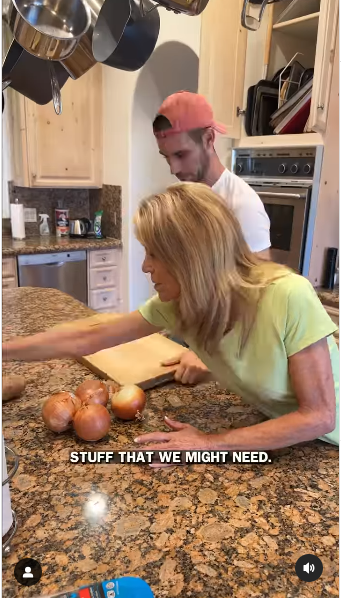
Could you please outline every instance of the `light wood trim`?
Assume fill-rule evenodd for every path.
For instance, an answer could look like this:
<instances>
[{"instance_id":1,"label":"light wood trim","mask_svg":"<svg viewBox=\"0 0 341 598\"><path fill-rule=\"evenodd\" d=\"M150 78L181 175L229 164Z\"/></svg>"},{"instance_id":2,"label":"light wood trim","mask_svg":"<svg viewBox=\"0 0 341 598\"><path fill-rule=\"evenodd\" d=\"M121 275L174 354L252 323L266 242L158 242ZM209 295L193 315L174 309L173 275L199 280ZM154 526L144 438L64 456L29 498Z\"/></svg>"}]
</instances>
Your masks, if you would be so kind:
<instances>
[{"instance_id":1,"label":"light wood trim","mask_svg":"<svg viewBox=\"0 0 341 598\"><path fill-rule=\"evenodd\" d=\"M224 124L227 129L227 136L233 138L239 138L241 130L241 118L237 116L237 107L242 108L246 53L247 31L241 25L242 0L211 0L201 17L201 42L199 66L199 93L205 96L212 106L215 120Z\"/></svg>"},{"instance_id":2,"label":"light wood trim","mask_svg":"<svg viewBox=\"0 0 341 598\"><path fill-rule=\"evenodd\" d=\"M326 130L332 78L334 57L336 45L336 39L338 31L338 24L339 4L338 0L321 0L319 24L314 69L314 82L313 86L310 116L308 125L308 129L322 133Z\"/></svg>"},{"instance_id":3,"label":"light wood trim","mask_svg":"<svg viewBox=\"0 0 341 598\"><path fill-rule=\"evenodd\" d=\"M308 279L314 286L322 286L325 268L326 251L328 247L339 247L339 45L337 36L330 100L326 133L324 137L324 149L315 225Z\"/></svg>"}]
</instances>

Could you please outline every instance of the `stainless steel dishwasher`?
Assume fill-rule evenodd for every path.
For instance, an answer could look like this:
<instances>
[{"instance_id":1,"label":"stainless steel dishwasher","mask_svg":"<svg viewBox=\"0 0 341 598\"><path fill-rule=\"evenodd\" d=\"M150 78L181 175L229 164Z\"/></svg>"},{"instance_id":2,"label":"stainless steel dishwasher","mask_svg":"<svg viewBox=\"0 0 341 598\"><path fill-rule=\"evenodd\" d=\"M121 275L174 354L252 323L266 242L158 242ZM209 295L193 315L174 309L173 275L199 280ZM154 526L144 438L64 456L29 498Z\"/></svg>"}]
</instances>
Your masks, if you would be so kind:
<instances>
[{"instance_id":1,"label":"stainless steel dishwasher","mask_svg":"<svg viewBox=\"0 0 341 598\"><path fill-rule=\"evenodd\" d=\"M26 255L18 255L18 262L19 286L40 287L57 289L77 299L87 305L87 268L86 251L73 251L67 252Z\"/></svg>"}]
</instances>

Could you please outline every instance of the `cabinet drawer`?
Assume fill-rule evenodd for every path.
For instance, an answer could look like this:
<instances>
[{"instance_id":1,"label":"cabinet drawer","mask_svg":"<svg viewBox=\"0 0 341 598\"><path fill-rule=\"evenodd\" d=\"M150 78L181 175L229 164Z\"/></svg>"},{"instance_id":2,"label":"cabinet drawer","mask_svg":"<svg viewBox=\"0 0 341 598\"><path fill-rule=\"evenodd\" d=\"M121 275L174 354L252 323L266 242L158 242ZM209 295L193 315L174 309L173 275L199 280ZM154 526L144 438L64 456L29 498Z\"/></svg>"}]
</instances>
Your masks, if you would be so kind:
<instances>
[{"instance_id":1,"label":"cabinet drawer","mask_svg":"<svg viewBox=\"0 0 341 598\"><path fill-rule=\"evenodd\" d=\"M15 288L17 287L17 283L16 278L12 277L14 278L3 278L2 281L2 289Z\"/></svg>"},{"instance_id":2,"label":"cabinet drawer","mask_svg":"<svg viewBox=\"0 0 341 598\"><path fill-rule=\"evenodd\" d=\"M118 265L118 254L117 250L113 249L106 250L90 251L90 268L96 268L106 266L113 266Z\"/></svg>"},{"instance_id":3,"label":"cabinet drawer","mask_svg":"<svg viewBox=\"0 0 341 598\"><path fill-rule=\"evenodd\" d=\"M90 269L89 274L90 289L95 289L113 287L118 287L118 274L117 267L113 266L115 267L104 268Z\"/></svg>"},{"instance_id":4,"label":"cabinet drawer","mask_svg":"<svg viewBox=\"0 0 341 598\"><path fill-rule=\"evenodd\" d=\"M15 278L16 276L16 258L14 257L9 257L7 258L2 258L2 278Z\"/></svg>"},{"instance_id":5,"label":"cabinet drawer","mask_svg":"<svg viewBox=\"0 0 341 598\"><path fill-rule=\"evenodd\" d=\"M117 289L113 288L114 289L106 289L100 290L90 291L90 307L96 310L100 310L108 308L115 307L118 303L118 293Z\"/></svg>"}]
</instances>

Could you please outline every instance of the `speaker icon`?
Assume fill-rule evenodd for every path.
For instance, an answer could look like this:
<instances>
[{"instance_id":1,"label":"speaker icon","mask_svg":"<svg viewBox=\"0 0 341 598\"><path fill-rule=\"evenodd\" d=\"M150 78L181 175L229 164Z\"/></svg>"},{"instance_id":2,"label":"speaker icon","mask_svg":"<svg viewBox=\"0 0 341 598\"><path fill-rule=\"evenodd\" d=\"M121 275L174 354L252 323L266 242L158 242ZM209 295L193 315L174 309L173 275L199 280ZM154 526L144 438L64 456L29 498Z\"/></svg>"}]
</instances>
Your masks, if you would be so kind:
<instances>
[{"instance_id":1,"label":"speaker icon","mask_svg":"<svg viewBox=\"0 0 341 598\"><path fill-rule=\"evenodd\" d=\"M315 567L314 564L309 564L309 562L304 565L303 566L303 571L304 571L309 574L310 572L314 572L315 571Z\"/></svg>"},{"instance_id":2,"label":"speaker icon","mask_svg":"<svg viewBox=\"0 0 341 598\"><path fill-rule=\"evenodd\" d=\"M321 559L315 555L309 554L305 554L299 558L296 562L295 566L295 570L298 577L301 581L309 582L313 582L317 580L322 574L323 570L323 565Z\"/></svg>"}]
</instances>

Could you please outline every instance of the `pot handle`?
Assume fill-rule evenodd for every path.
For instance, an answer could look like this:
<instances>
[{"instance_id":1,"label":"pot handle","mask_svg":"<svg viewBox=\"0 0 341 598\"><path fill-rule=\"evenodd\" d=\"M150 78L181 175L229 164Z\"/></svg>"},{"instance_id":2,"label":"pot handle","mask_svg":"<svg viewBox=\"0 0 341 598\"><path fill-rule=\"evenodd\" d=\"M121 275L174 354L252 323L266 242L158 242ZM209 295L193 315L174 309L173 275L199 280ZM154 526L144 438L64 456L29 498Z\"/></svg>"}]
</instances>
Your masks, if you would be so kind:
<instances>
[{"instance_id":1,"label":"pot handle","mask_svg":"<svg viewBox=\"0 0 341 598\"><path fill-rule=\"evenodd\" d=\"M146 11L144 4L144 0L140 0L139 6L142 17L144 17L151 12L157 8L161 8L163 6L161 6L157 3ZM157 0L153 0L156 2L157 2Z\"/></svg>"},{"instance_id":2,"label":"pot handle","mask_svg":"<svg viewBox=\"0 0 341 598\"><path fill-rule=\"evenodd\" d=\"M50 60L49 62L49 66L51 81L52 93L54 108L57 115L60 115L62 112L62 106L61 93L59 83L57 78L55 69L53 64Z\"/></svg>"}]
</instances>

